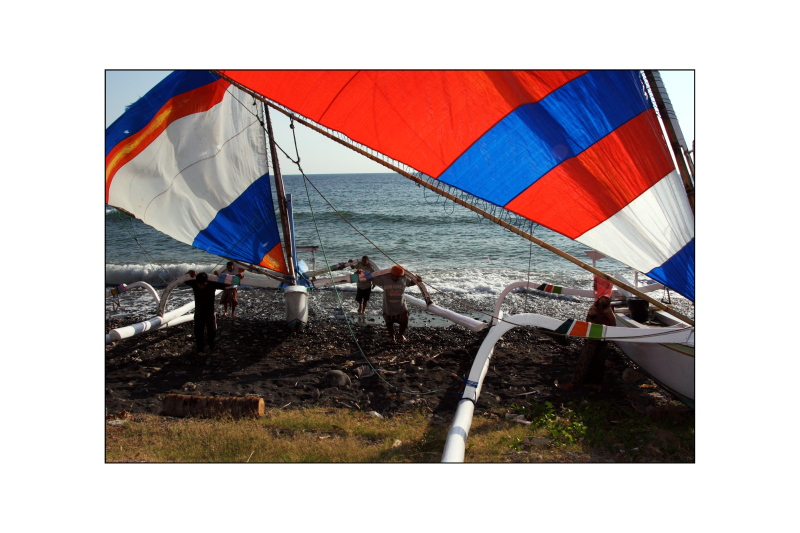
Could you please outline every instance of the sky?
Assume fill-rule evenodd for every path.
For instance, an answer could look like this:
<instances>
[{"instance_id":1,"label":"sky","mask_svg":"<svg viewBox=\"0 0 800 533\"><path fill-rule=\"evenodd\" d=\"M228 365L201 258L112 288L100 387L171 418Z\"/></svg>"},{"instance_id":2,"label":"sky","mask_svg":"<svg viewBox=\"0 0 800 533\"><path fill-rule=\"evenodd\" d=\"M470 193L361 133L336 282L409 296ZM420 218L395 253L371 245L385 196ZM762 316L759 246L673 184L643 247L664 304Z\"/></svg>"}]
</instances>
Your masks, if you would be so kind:
<instances>
[{"instance_id":1,"label":"sky","mask_svg":"<svg viewBox=\"0 0 800 533\"><path fill-rule=\"evenodd\" d=\"M386 168L299 124L295 129L302 167L306 174L375 173L384 173L390 171ZM172 71L136 71L106 70L106 128L124 112L126 106L136 101ZM663 70L661 75L681 126L684 137L689 145L694 139L694 71ZM294 154L294 143L291 137L288 118L281 113L273 111L271 115L277 143L290 154ZM298 168L281 154L280 159L281 172L286 175L299 174Z\"/></svg>"}]
</instances>

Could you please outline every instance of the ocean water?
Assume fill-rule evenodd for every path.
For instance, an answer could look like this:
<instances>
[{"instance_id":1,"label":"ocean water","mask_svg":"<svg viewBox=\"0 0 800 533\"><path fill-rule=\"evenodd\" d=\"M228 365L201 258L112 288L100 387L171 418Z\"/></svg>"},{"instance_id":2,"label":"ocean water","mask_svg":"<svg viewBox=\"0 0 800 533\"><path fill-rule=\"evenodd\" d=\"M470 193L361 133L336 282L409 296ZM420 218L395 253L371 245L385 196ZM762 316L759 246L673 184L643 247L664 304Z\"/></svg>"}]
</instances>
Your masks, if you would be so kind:
<instances>
[{"instance_id":1,"label":"ocean water","mask_svg":"<svg viewBox=\"0 0 800 533\"><path fill-rule=\"evenodd\" d=\"M593 284L591 273L397 174L367 174L309 175L310 185L299 175L284 176L286 192L292 195L297 246L320 246L316 253L300 252L299 256L311 267L319 268L367 255L381 268L387 268L396 262L423 278L433 298L440 291L456 298L490 297L498 295L511 281L543 282L577 288L589 288ZM210 272L223 266L226 261L177 241L106 205L105 227L106 249L106 286L143 281L160 288L189 269ZM589 264L591 260L585 253L589 248L540 226L526 224L522 229ZM633 272L623 264L607 257L597 262L597 268L633 281ZM340 290L355 291L354 286L344 285Z\"/></svg>"}]
</instances>

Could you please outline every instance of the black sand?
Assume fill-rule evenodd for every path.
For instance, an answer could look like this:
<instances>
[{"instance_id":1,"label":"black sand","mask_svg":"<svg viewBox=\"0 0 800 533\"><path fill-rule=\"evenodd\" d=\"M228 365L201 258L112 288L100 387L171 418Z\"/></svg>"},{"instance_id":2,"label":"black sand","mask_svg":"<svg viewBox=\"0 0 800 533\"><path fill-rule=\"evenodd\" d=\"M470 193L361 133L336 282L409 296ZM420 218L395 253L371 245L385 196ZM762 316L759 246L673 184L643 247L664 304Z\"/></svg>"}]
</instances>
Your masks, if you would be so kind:
<instances>
[{"instance_id":1,"label":"black sand","mask_svg":"<svg viewBox=\"0 0 800 533\"><path fill-rule=\"evenodd\" d=\"M378 412L386 416L418 408L452 419L464 377L468 373L486 332L474 333L458 325L443 326L445 322L412 309L412 324L407 333L410 343L390 346L380 311L380 293L374 294L365 319L354 314L353 294L342 293L349 324L345 320L332 293L313 293L309 326L301 332L290 332L283 323L282 295L269 291L241 291L237 318L218 316L218 342L215 351L195 354L192 322L106 345L105 392L106 416L121 412L161 414L163 396L170 393L241 397L254 394L263 398L267 408L295 408L327 406ZM568 392L556 388L553 381L569 382L583 341L552 337L533 329L515 328L497 343L475 412L507 407L529 400L558 404L584 398L607 399L651 417L676 407L670 396L646 378L635 379L634 366L613 345L607 361L603 390L579 389ZM587 304L572 301L554 303L568 314L581 319ZM108 318L105 330L130 323ZM554 305L551 299L534 300L534 307ZM520 296L512 306L521 306ZM491 309L491 302L480 308Z\"/></svg>"}]
</instances>

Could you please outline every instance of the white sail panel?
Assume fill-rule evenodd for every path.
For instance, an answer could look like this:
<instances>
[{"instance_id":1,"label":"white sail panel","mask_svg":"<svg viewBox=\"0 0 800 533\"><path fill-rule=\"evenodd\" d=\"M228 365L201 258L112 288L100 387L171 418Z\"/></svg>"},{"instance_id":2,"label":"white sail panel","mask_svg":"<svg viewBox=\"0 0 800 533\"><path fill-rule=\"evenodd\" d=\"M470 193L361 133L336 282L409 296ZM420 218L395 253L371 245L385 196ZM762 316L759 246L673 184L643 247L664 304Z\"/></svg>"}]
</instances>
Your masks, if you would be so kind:
<instances>
[{"instance_id":1,"label":"white sail panel","mask_svg":"<svg viewBox=\"0 0 800 533\"><path fill-rule=\"evenodd\" d=\"M595 249L602 247L607 255L642 272L648 272L664 263L680 251L694 239L694 219L679 175L674 170L612 217L580 236L575 240Z\"/></svg>"},{"instance_id":2,"label":"white sail panel","mask_svg":"<svg viewBox=\"0 0 800 533\"><path fill-rule=\"evenodd\" d=\"M180 241L191 245L199 232L207 227L221 209L233 202L252 182L254 178L267 173L264 133L258 119L240 102L248 96L237 88L230 88L221 102L205 113L192 114L174 122L138 156L118 171L109 189L109 203L123 209Z\"/></svg>"}]
</instances>

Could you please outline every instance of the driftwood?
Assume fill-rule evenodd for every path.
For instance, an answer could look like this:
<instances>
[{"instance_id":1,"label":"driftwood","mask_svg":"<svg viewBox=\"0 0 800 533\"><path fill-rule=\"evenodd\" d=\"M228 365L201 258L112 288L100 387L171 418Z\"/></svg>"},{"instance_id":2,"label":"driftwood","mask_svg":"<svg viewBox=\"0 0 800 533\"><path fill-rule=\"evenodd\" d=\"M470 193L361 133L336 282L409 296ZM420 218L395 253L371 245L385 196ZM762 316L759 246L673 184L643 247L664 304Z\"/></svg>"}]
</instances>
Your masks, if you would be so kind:
<instances>
[{"instance_id":1,"label":"driftwood","mask_svg":"<svg viewBox=\"0 0 800 533\"><path fill-rule=\"evenodd\" d=\"M164 415L170 416L185 417L189 416L200 417L225 417L229 416L234 418L263 417L265 413L265 404L263 399L259 397L208 397L173 394L169 394L164 397L163 404Z\"/></svg>"}]
</instances>

